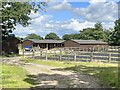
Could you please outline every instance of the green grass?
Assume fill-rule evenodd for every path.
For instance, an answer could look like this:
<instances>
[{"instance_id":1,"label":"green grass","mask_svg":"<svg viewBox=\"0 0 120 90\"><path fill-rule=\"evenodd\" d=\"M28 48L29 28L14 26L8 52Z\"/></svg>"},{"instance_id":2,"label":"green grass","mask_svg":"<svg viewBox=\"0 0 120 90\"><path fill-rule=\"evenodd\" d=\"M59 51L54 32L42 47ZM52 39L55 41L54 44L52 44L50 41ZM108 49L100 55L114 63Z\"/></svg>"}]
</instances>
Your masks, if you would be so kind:
<instances>
[{"instance_id":1,"label":"green grass","mask_svg":"<svg viewBox=\"0 0 120 90\"><path fill-rule=\"evenodd\" d=\"M101 66L97 67L96 66L94 67L95 66L89 67L91 66L78 65L80 66L69 67L71 68L65 68L65 70L70 70L84 74L90 75L93 76L99 80L101 85L115 87L120 87L120 85L118 83L118 68L116 67L112 67L108 66L107 68L107 66L103 67L104 66L99 67Z\"/></svg>"},{"instance_id":2,"label":"green grass","mask_svg":"<svg viewBox=\"0 0 120 90\"><path fill-rule=\"evenodd\" d=\"M16 57L21 55L18 54L5 54L0 57Z\"/></svg>"},{"instance_id":3,"label":"green grass","mask_svg":"<svg viewBox=\"0 0 120 90\"><path fill-rule=\"evenodd\" d=\"M24 59L24 61L38 64L47 65L57 67L70 67L75 65L73 64L71 64L71 63L67 61L61 62L63 61L56 61L50 60L52 61L48 60L40 60L32 59L22 58L23 61Z\"/></svg>"},{"instance_id":4,"label":"green grass","mask_svg":"<svg viewBox=\"0 0 120 90\"><path fill-rule=\"evenodd\" d=\"M47 60L49 61L41 60L29 59L21 58L24 60L28 62L30 62L40 64L52 66L57 67L63 67L65 71L66 70L70 70L76 72L78 72L82 74L92 75L93 76L100 81L101 86L102 85L114 87L120 87L120 84L118 84L118 64L107 63L97 62L78 62L62 61L53 61Z\"/></svg>"},{"instance_id":5,"label":"green grass","mask_svg":"<svg viewBox=\"0 0 120 90\"><path fill-rule=\"evenodd\" d=\"M2 67L2 87L5 88L22 88L20 87L25 88L32 86L31 85L23 80L26 78L27 78L27 73L24 69L17 66L15 66L3 64Z\"/></svg>"},{"instance_id":6,"label":"green grass","mask_svg":"<svg viewBox=\"0 0 120 90\"><path fill-rule=\"evenodd\" d=\"M118 67L118 64L106 63L98 62L100 63L96 62L76 62L67 60L63 61L47 60L43 60L35 59L30 59L22 57L21 56L21 60L25 60L24 61L33 63L47 65L57 67L69 67L79 65L81 65L89 67Z\"/></svg>"}]
</instances>

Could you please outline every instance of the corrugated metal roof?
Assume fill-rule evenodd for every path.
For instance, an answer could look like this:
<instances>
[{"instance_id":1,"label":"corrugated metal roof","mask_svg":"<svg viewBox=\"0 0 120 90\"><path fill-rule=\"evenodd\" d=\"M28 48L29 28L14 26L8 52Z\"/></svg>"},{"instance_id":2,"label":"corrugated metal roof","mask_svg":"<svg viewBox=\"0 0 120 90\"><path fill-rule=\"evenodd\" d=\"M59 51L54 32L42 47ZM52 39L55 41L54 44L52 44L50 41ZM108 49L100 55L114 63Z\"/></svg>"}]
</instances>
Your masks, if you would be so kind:
<instances>
[{"instance_id":1,"label":"corrugated metal roof","mask_svg":"<svg viewBox=\"0 0 120 90\"><path fill-rule=\"evenodd\" d=\"M28 39L31 41L35 43L63 43L65 41L63 40L46 40L48 39L42 40L32 39Z\"/></svg>"},{"instance_id":2,"label":"corrugated metal roof","mask_svg":"<svg viewBox=\"0 0 120 90\"><path fill-rule=\"evenodd\" d=\"M71 40L74 41L80 44L108 44L106 42L95 40Z\"/></svg>"}]
</instances>

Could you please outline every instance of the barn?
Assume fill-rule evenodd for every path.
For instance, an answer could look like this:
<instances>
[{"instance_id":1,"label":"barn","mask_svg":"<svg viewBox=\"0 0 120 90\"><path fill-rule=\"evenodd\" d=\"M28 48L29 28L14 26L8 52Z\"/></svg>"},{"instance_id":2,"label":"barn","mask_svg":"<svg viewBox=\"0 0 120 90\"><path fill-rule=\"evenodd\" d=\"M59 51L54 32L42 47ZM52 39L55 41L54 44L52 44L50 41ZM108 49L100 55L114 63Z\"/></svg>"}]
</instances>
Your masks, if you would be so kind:
<instances>
[{"instance_id":1,"label":"barn","mask_svg":"<svg viewBox=\"0 0 120 90\"><path fill-rule=\"evenodd\" d=\"M20 44L20 40L19 40L15 37L8 37L3 40L2 41L2 53L13 53L17 54L19 52L18 47L19 42Z\"/></svg>"},{"instance_id":2,"label":"barn","mask_svg":"<svg viewBox=\"0 0 120 90\"><path fill-rule=\"evenodd\" d=\"M43 40L29 39L28 40L24 40L22 44L22 47L25 47L23 48L28 47L38 47L38 46L43 49L47 48L50 49L60 47L64 47L64 43L63 45L64 40L46 40L48 39Z\"/></svg>"},{"instance_id":3,"label":"barn","mask_svg":"<svg viewBox=\"0 0 120 90\"><path fill-rule=\"evenodd\" d=\"M84 49L95 49L102 48L103 49L107 47L109 45L105 42L96 40L68 40L64 42L64 47L78 47L83 50Z\"/></svg>"},{"instance_id":4,"label":"barn","mask_svg":"<svg viewBox=\"0 0 120 90\"><path fill-rule=\"evenodd\" d=\"M67 41L63 40L46 40L48 39L43 40L29 39L28 40L24 40L22 44L22 47L25 47L23 48L28 47L38 47L38 46L43 49L47 48L50 49L54 48L69 47L78 47L83 50L84 49L95 49L102 48L102 49L107 47L108 45L106 42L94 40L65 40Z\"/></svg>"}]
</instances>

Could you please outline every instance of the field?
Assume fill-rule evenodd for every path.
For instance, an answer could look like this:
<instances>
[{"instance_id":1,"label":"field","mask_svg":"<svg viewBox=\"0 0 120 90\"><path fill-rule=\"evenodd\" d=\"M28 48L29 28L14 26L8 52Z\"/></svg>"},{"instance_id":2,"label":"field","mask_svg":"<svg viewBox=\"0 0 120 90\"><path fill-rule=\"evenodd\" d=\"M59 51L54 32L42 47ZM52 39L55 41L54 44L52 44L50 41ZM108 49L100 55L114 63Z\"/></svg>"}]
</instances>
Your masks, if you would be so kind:
<instances>
[{"instance_id":1,"label":"field","mask_svg":"<svg viewBox=\"0 0 120 90\"><path fill-rule=\"evenodd\" d=\"M100 84L103 85L114 87L120 87L120 85L118 83L118 79L119 77L120 78L119 76L118 78L118 68L118 64L106 63L98 62L100 63L96 62L77 62L61 61L51 61L47 60L49 61L43 60L27 59L23 59L27 62L31 62L33 63L47 65L52 66L59 67L63 69L64 67L64 70L71 70L75 72L78 72L82 74L92 75L93 76L100 81Z\"/></svg>"},{"instance_id":2,"label":"field","mask_svg":"<svg viewBox=\"0 0 120 90\"><path fill-rule=\"evenodd\" d=\"M78 62L62 61L53 61L47 60L49 61L44 60L30 59L24 58L20 58L27 63L33 63L41 65L45 65L59 68L64 71L71 71L76 72L82 74L93 76L95 78L99 80L99 84L105 86L116 87L120 87L120 84L118 84L118 78L119 80L118 73L118 64L105 63L99 62L100 63L94 62ZM2 67L2 87L5 88L17 88L21 87L24 88L28 88L32 86L33 84L26 82L26 78L28 78L29 73L27 71L20 67L12 65L3 64ZM34 81L29 81L32 82Z\"/></svg>"}]
</instances>

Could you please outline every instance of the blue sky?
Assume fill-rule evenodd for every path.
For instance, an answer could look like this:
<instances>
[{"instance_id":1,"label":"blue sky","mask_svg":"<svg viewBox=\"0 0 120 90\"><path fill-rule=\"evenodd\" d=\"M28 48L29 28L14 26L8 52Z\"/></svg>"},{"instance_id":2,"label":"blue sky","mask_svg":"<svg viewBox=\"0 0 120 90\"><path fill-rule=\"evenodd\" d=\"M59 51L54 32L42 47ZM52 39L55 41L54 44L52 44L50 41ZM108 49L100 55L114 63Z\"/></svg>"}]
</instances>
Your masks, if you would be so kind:
<instances>
[{"instance_id":1,"label":"blue sky","mask_svg":"<svg viewBox=\"0 0 120 90\"><path fill-rule=\"evenodd\" d=\"M117 18L118 9L118 5L117 4L118 0L98 0L86 0L86 2L80 1L82 2L69 2L66 0L61 0L61 2L52 2L48 3L48 7L46 7L47 12L39 11L37 13L31 12L30 16L32 20L30 20L31 24L27 27L22 27L21 25L17 25L16 28L13 33L17 36L24 37L31 33L34 33L39 35L43 37L47 34L51 32L55 32L59 37L62 37L64 34L79 33L79 31L85 28L90 27L94 27L94 24L99 21L102 22L103 27L106 29L112 28L114 26L114 22Z\"/></svg>"}]
</instances>

